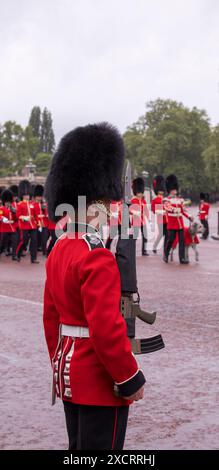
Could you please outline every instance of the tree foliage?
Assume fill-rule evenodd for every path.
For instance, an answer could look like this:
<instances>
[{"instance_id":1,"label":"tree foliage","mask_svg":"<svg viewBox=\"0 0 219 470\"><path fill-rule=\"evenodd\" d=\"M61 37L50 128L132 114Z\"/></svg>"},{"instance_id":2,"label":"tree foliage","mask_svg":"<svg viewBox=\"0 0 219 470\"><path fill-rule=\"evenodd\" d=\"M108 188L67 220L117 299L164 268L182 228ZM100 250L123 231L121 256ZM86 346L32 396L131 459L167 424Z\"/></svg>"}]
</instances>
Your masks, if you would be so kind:
<instances>
[{"instance_id":1,"label":"tree foliage","mask_svg":"<svg viewBox=\"0 0 219 470\"><path fill-rule=\"evenodd\" d=\"M20 175L23 168L31 157L36 165L37 174L43 174L47 172L50 164L51 156L55 146L55 141L52 123L52 118L51 113L45 108L42 113L39 106L34 106L31 112L27 127L24 128L14 121L8 121L0 126L0 176Z\"/></svg>"},{"instance_id":2,"label":"tree foliage","mask_svg":"<svg viewBox=\"0 0 219 470\"><path fill-rule=\"evenodd\" d=\"M209 119L206 111L195 108L189 109L182 104L175 101L158 99L147 103L145 114L140 117L138 121L128 128L124 135L125 144L128 158L130 158L137 172L140 173L144 170L148 170L152 177L156 174L162 174L167 175L173 172L178 176L181 188L185 193L196 197L200 190L209 189L209 183L210 173L206 174L206 166L203 153L209 145L211 134Z\"/></svg>"}]
</instances>

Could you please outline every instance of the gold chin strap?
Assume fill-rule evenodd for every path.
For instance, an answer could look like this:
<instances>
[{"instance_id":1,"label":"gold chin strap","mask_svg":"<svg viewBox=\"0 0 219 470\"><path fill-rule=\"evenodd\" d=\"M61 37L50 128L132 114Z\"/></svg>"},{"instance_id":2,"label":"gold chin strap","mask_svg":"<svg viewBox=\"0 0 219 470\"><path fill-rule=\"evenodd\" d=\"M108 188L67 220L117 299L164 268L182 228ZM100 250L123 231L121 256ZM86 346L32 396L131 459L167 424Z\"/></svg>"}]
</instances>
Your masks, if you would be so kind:
<instances>
[{"instance_id":1,"label":"gold chin strap","mask_svg":"<svg viewBox=\"0 0 219 470\"><path fill-rule=\"evenodd\" d=\"M111 217L112 213L111 213L110 209L108 209L102 200L96 200L98 201L94 201L93 205L97 207L96 208L100 211L98 212L102 212L104 213L109 217Z\"/></svg>"}]
</instances>

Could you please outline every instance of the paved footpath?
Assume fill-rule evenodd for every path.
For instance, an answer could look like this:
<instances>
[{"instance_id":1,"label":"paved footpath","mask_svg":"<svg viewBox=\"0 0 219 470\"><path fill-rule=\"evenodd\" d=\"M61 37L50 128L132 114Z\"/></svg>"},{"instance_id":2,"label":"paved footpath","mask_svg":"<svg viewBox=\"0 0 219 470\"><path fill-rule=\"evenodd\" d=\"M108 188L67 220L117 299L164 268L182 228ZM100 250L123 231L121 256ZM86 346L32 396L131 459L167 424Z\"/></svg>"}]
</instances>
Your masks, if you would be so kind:
<instances>
[{"instance_id":1,"label":"paved footpath","mask_svg":"<svg viewBox=\"0 0 219 470\"><path fill-rule=\"evenodd\" d=\"M148 326L138 321L138 334L142 337L162 333L166 346L164 350L140 357L139 362L145 373L147 380L144 399L131 407L129 423L125 445L125 449L219 449L219 375L218 371L219 351L219 242L210 239L199 244L200 262L196 264L192 252L190 266L179 266L176 253L174 262L167 265L162 262L161 254L137 259L138 281L142 307L159 311L155 326ZM50 404L50 367L42 327L42 311L43 285L45 276L44 261L40 256L40 264L32 266L26 257L19 265L2 256L0 260L0 308L1 330L0 367L1 380L0 385L0 449L65 449L67 445L67 438L61 401L51 408ZM216 232L216 210L212 210L211 233Z\"/></svg>"}]
</instances>

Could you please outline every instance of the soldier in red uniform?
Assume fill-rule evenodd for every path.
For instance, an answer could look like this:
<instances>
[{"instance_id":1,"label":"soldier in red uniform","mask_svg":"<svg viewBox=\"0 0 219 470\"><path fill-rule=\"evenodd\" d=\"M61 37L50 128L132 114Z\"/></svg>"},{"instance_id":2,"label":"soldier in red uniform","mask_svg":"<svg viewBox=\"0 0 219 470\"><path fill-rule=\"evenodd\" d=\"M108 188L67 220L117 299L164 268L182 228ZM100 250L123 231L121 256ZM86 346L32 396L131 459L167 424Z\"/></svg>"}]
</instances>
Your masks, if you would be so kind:
<instances>
[{"instance_id":1,"label":"soldier in red uniform","mask_svg":"<svg viewBox=\"0 0 219 470\"><path fill-rule=\"evenodd\" d=\"M42 251L43 255L46 255L46 248L48 237L49 237L47 223L47 215L45 211L45 206L43 202L43 198L44 188L42 185L36 185L34 189L34 204L37 223L38 231L38 247L42 248Z\"/></svg>"},{"instance_id":2,"label":"soldier in red uniform","mask_svg":"<svg viewBox=\"0 0 219 470\"><path fill-rule=\"evenodd\" d=\"M132 353L125 322L119 309L121 293L120 274L113 254L105 248L99 234L91 224L93 220L87 219L87 225L76 221L74 237L66 231L58 240L48 258L46 266L47 275L44 298L44 326L46 339L53 370L54 394L63 400L69 441L69 450L99 449L122 449L127 425L129 405L134 401L142 398L145 379ZM53 159L46 185L46 197L48 201L49 215L53 221L57 205L66 203L78 209L78 195L86 196L87 205L98 203L98 209L107 212L111 201L121 200L122 196L121 178L124 161L124 147L122 138L116 129L107 123L76 128L63 137Z\"/></svg>"},{"instance_id":3,"label":"soldier in red uniform","mask_svg":"<svg viewBox=\"0 0 219 470\"><path fill-rule=\"evenodd\" d=\"M116 236L120 236L121 235L122 215L122 201L112 201L110 205L110 212L111 212L109 224L109 234L108 238L106 242L106 248L110 249L112 241Z\"/></svg>"},{"instance_id":4,"label":"soldier in red uniform","mask_svg":"<svg viewBox=\"0 0 219 470\"><path fill-rule=\"evenodd\" d=\"M183 216L190 220L194 219L185 211L184 206L184 200L178 194L178 190L179 190L177 177L171 173L166 179L166 188L168 193L168 197L164 198L164 208L167 214L168 222L167 221L168 236L168 240L165 247L164 262L168 263L169 254L177 234L178 234L179 246L179 259L181 264L188 264L188 260L185 259L184 229L184 225Z\"/></svg>"},{"instance_id":5,"label":"soldier in red uniform","mask_svg":"<svg viewBox=\"0 0 219 470\"><path fill-rule=\"evenodd\" d=\"M27 248L28 243L30 239L30 247L31 263L38 263L37 258L37 222L36 213L34 205L34 202L30 200L31 190L30 182L26 180L22 180L19 184L19 195L20 201L17 206L17 216L19 225L20 235L20 240L17 249L17 255L19 259L21 255L23 250Z\"/></svg>"},{"instance_id":6,"label":"soldier in red uniform","mask_svg":"<svg viewBox=\"0 0 219 470\"><path fill-rule=\"evenodd\" d=\"M139 178L134 179L132 185L133 192L135 197L132 198L130 207L131 221L134 231L134 237L138 239L139 230L141 230L142 238L142 256L148 256L147 248L147 220L149 220L149 213L146 201L144 197L145 184L143 178L137 177Z\"/></svg>"},{"instance_id":7,"label":"soldier in red uniform","mask_svg":"<svg viewBox=\"0 0 219 470\"><path fill-rule=\"evenodd\" d=\"M16 250L18 242L17 223L16 215L12 209L13 197L13 193L8 188L2 192L1 198L2 196L2 204L3 204L0 208L0 254L5 248L12 247L12 260L18 260L16 254Z\"/></svg>"},{"instance_id":8,"label":"soldier in red uniform","mask_svg":"<svg viewBox=\"0 0 219 470\"><path fill-rule=\"evenodd\" d=\"M209 195L202 192L201 194L200 192L200 198L199 213L199 217L200 221L203 226L204 230L202 235L202 239L207 239L209 235L209 227L208 220L210 207L209 200Z\"/></svg>"},{"instance_id":9,"label":"soldier in red uniform","mask_svg":"<svg viewBox=\"0 0 219 470\"><path fill-rule=\"evenodd\" d=\"M157 252L157 248L162 238L164 237L164 250L166 245L168 236L167 223L167 217L166 212L164 208L163 200L165 191L165 181L162 175L157 175L153 181L153 188L156 195L153 199L151 203L151 209L153 213L154 213L156 217L156 221L158 229L158 235L154 243L153 251L156 255Z\"/></svg>"}]
</instances>

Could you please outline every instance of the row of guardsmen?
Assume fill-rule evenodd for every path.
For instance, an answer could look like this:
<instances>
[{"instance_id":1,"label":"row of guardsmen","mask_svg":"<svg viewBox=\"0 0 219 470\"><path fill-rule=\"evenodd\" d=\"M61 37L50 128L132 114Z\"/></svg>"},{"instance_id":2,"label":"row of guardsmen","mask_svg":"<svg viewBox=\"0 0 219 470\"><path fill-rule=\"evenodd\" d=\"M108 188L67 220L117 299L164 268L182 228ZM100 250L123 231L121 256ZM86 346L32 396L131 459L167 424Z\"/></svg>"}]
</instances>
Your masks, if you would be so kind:
<instances>
[{"instance_id":1,"label":"row of guardsmen","mask_svg":"<svg viewBox=\"0 0 219 470\"><path fill-rule=\"evenodd\" d=\"M56 224L49 219L47 205L43 197L44 189L42 185L31 186L30 182L26 180L22 180L18 185L13 185L8 188L3 190L0 195L0 255L5 251L6 256L12 256L12 261L20 261L21 257L25 255L29 246L31 263L38 263L37 256L38 250L42 250L43 254L48 256L56 240L55 229Z\"/></svg>"},{"instance_id":2,"label":"row of guardsmen","mask_svg":"<svg viewBox=\"0 0 219 470\"><path fill-rule=\"evenodd\" d=\"M167 264L171 249L177 241L179 245L179 260L181 264L188 264L188 260L185 259L185 232L184 217L188 219L190 223L195 219L187 212L184 199L179 194L179 186L177 176L172 174L165 179L162 175L157 175L153 181L153 188L155 195L151 202L151 210L154 214L157 228L157 235L153 245L153 252L156 254L162 238L164 238L163 245L163 259ZM144 195L145 189L145 184L143 178L139 177L134 179L132 184L133 196L130 207L131 223L133 227L134 237L137 238L140 231L142 238L142 256L148 256L147 245L147 226L151 219L150 212ZM110 225L110 234L106 243L107 248L110 248L112 240L117 234L121 234L122 220L122 201L112 203L112 213ZM208 239L209 231L208 219L210 207L209 200L209 195L205 193L200 193L200 200L198 216L203 228L203 232L202 239ZM186 232L188 237L188 230Z\"/></svg>"},{"instance_id":3,"label":"row of guardsmen","mask_svg":"<svg viewBox=\"0 0 219 470\"><path fill-rule=\"evenodd\" d=\"M37 263L37 253L39 249L48 256L56 240L55 223L49 219L47 204L43 198L44 189L42 185L36 185L33 189L28 180L22 180L18 187L14 185L3 191L0 196L0 255L4 250L6 255L12 255L12 260L19 261L29 247L31 263ZM184 227L184 217L193 222L193 217L186 211L184 200L179 194L179 187L177 177L172 174L165 179L162 175L156 176L153 181L153 187L155 195L151 202L151 211L156 215L157 235L153 245L153 252L157 254L157 249L164 236L164 261L167 262L172 247L177 240L179 244L179 259L181 264L189 263L185 258ZM139 177L134 179L132 184L133 196L130 207L130 217L135 239L140 233L142 238L141 252L143 256L148 256L147 245L147 224L151 217L144 194L145 184L143 178ZM117 234L121 235L122 217L122 201L111 203L111 214L109 235L105 245L109 250L113 239ZM207 238L209 234L208 218L210 206L208 194L200 193L199 218L203 226L203 239Z\"/></svg>"}]
</instances>

